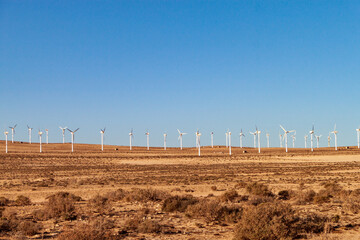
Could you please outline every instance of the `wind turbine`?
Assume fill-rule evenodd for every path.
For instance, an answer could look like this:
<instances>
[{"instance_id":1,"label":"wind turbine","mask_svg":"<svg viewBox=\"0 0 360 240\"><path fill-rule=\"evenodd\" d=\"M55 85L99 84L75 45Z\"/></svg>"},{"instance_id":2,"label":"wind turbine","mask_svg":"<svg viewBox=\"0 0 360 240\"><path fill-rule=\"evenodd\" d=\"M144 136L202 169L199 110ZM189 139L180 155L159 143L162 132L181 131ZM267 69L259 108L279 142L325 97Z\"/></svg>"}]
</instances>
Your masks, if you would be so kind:
<instances>
[{"instance_id":1,"label":"wind turbine","mask_svg":"<svg viewBox=\"0 0 360 240\"><path fill-rule=\"evenodd\" d=\"M31 144L31 143L32 129L34 128L30 128L27 124L29 138L29 144Z\"/></svg>"},{"instance_id":2,"label":"wind turbine","mask_svg":"<svg viewBox=\"0 0 360 240\"><path fill-rule=\"evenodd\" d=\"M295 130L295 132L292 136L291 134L292 139L293 147L294 149L295 147L296 133L296 132Z\"/></svg>"},{"instance_id":3,"label":"wind turbine","mask_svg":"<svg viewBox=\"0 0 360 240\"><path fill-rule=\"evenodd\" d=\"M327 138L328 140L328 147L330 147L330 141L331 139L330 132Z\"/></svg>"},{"instance_id":4,"label":"wind turbine","mask_svg":"<svg viewBox=\"0 0 360 240\"><path fill-rule=\"evenodd\" d=\"M250 132L250 135L251 133L254 137L254 148L256 148L256 132Z\"/></svg>"},{"instance_id":5,"label":"wind turbine","mask_svg":"<svg viewBox=\"0 0 360 240\"><path fill-rule=\"evenodd\" d=\"M317 136L316 134L315 136L317 140L317 148L319 148L319 140L322 135Z\"/></svg>"},{"instance_id":6,"label":"wind turbine","mask_svg":"<svg viewBox=\"0 0 360 240\"><path fill-rule=\"evenodd\" d=\"M65 130L68 128L66 127L62 128L61 126L59 127L62 131L63 143L64 145L65 141Z\"/></svg>"},{"instance_id":7,"label":"wind turbine","mask_svg":"<svg viewBox=\"0 0 360 240\"><path fill-rule=\"evenodd\" d=\"M268 133L266 133L267 142L267 146L269 149L270 145L270 141L269 138L270 134Z\"/></svg>"},{"instance_id":8,"label":"wind turbine","mask_svg":"<svg viewBox=\"0 0 360 240\"><path fill-rule=\"evenodd\" d=\"M15 129L17 125L16 123L13 127L8 127L11 129L12 135L12 144L14 141Z\"/></svg>"},{"instance_id":9,"label":"wind turbine","mask_svg":"<svg viewBox=\"0 0 360 240\"><path fill-rule=\"evenodd\" d=\"M42 151L42 136L43 132L39 129L38 133L39 137L40 149L40 154Z\"/></svg>"},{"instance_id":10,"label":"wind turbine","mask_svg":"<svg viewBox=\"0 0 360 240\"><path fill-rule=\"evenodd\" d=\"M295 132L295 130L287 131L287 129L286 131L284 127L280 125L280 126L284 132L285 145L286 151L287 153L288 151L288 141L287 134L293 132Z\"/></svg>"},{"instance_id":11,"label":"wind turbine","mask_svg":"<svg viewBox=\"0 0 360 240\"><path fill-rule=\"evenodd\" d=\"M201 134L198 129L195 134L196 134L197 145L198 149L198 156L201 156L201 151L200 148L201 150L200 139Z\"/></svg>"},{"instance_id":12,"label":"wind turbine","mask_svg":"<svg viewBox=\"0 0 360 240\"><path fill-rule=\"evenodd\" d=\"M73 131L68 128L65 128L71 133L72 141L72 152L74 152L74 136L75 132L79 130L79 128L78 128L74 131Z\"/></svg>"},{"instance_id":13,"label":"wind turbine","mask_svg":"<svg viewBox=\"0 0 360 240\"><path fill-rule=\"evenodd\" d=\"M313 151L313 141L314 129L314 125L313 123L312 129L310 132L309 130L311 142L311 151Z\"/></svg>"},{"instance_id":14,"label":"wind turbine","mask_svg":"<svg viewBox=\"0 0 360 240\"><path fill-rule=\"evenodd\" d=\"M245 135L242 130L241 128L241 131L239 135L240 139L240 148L244 147L243 146L242 142L242 138L246 136Z\"/></svg>"},{"instance_id":15,"label":"wind turbine","mask_svg":"<svg viewBox=\"0 0 360 240\"><path fill-rule=\"evenodd\" d=\"M214 133L212 131L211 133L211 146L213 149L213 137Z\"/></svg>"},{"instance_id":16,"label":"wind turbine","mask_svg":"<svg viewBox=\"0 0 360 240\"><path fill-rule=\"evenodd\" d=\"M132 141L134 137L133 130L132 128L131 131L129 134L130 146L130 150L132 150Z\"/></svg>"},{"instance_id":17,"label":"wind turbine","mask_svg":"<svg viewBox=\"0 0 360 240\"><path fill-rule=\"evenodd\" d=\"M8 133L10 132L6 131L4 133L5 135L6 149L5 148L7 154L8 152Z\"/></svg>"},{"instance_id":18,"label":"wind turbine","mask_svg":"<svg viewBox=\"0 0 360 240\"><path fill-rule=\"evenodd\" d=\"M163 134L164 138L164 150L166 150L166 142L167 134L165 133Z\"/></svg>"},{"instance_id":19,"label":"wind turbine","mask_svg":"<svg viewBox=\"0 0 360 240\"><path fill-rule=\"evenodd\" d=\"M336 125L335 123L334 130L334 131L330 133L333 133L335 138L335 150L337 150L337 135L338 131L336 131Z\"/></svg>"},{"instance_id":20,"label":"wind turbine","mask_svg":"<svg viewBox=\"0 0 360 240\"><path fill-rule=\"evenodd\" d=\"M104 134L106 129L104 126L104 129L100 129L101 139L101 150L103 151L104 136Z\"/></svg>"},{"instance_id":21,"label":"wind turbine","mask_svg":"<svg viewBox=\"0 0 360 240\"><path fill-rule=\"evenodd\" d=\"M231 151L231 133L232 132L228 131L228 135L229 143L228 141L229 145L229 154L231 157L232 152Z\"/></svg>"},{"instance_id":22,"label":"wind turbine","mask_svg":"<svg viewBox=\"0 0 360 240\"><path fill-rule=\"evenodd\" d=\"M256 132L255 132L258 137L258 153L262 152L261 151L260 142L260 137L261 131L257 129L257 126L256 128Z\"/></svg>"},{"instance_id":23,"label":"wind turbine","mask_svg":"<svg viewBox=\"0 0 360 240\"><path fill-rule=\"evenodd\" d=\"M149 150L149 134L150 134L148 130L147 130L145 134L147 137L147 150Z\"/></svg>"},{"instance_id":24,"label":"wind turbine","mask_svg":"<svg viewBox=\"0 0 360 240\"><path fill-rule=\"evenodd\" d=\"M177 130L179 134L178 140L180 141L180 147L181 151L183 148L183 144L182 139L183 135L186 135L188 133L182 133L178 128Z\"/></svg>"},{"instance_id":25,"label":"wind turbine","mask_svg":"<svg viewBox=\"0 0 360 240\"><path fill-rule=\"evenodd\" d=\"M357 130L356 128L357 135L357 139L358 149L360 148L360 126Z\"/></svg>"},{"instance_id":26,"label":"wind turbine","mask_svg":"<svg viewBox=\"0 0 360 240\"><path fill-rule=\"evenodd\" d=\"M304 136L305 144L305 148L307 148L307 141L308 135L306 135Z\"/></svg>"},{"instance_id":27,"label":"wind turbine","mask_svg":"<svg viewBox=\"0 0 360 240\"><path fill-rule=\"evenodd\" d=\"M46 142L48 145L48 129L45 129L46 133Z\"/></svg>"}]
</instances>

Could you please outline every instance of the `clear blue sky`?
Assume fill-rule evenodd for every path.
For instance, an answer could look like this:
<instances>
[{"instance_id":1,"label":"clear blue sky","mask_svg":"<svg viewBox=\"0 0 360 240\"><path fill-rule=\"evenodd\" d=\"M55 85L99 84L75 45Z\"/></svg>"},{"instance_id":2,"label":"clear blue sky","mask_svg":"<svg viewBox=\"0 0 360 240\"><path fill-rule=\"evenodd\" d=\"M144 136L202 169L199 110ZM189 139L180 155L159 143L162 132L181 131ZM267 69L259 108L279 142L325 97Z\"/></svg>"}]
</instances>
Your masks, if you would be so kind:
<instances>
[{"instance_id":1,"label":"clear blue sky","mask_svg":"<svg viewBox=\"0 0 360 240\"><path fill-rule=\"evenodd\" d=\"M255 129L255 124L264 132L270 132L273 146L278 146L279 124L297 131L296 147L304 146L304 136L315 122L317 134L322 134L322 147L327 145L326 137L336 122L339 130L338 145L356 145L356 129L360 124L360 114L358 107L360 84L360 1L47 1L1 1L0 3L0 79L1 111L0 126L2 131L12 124L18 123L16 140L27 140L27 124L35 128L49 128L50 142L61 142L60 125L80 129L76 136L76 141L86 143L100 143L100 128L107 126L106 139L107 144L128 145L128 132L134 127L136 145L146 145L144 132L149 128L152 147L162 145L162 135L165 130L168 134L168 145L177 146L177 128L189 133L184 138L184 146L193 146L195 142L195 132L198 127L203 134L202 145L210 144L210 132L215 131L215 144L225 144L225 132L228 127L233 133L233 145L239 145L238 134L241 128L247 133L245 145L252 146L252 138L247 132ZM262 144L265 145L265 134L262 134Z\"/></svg>"}]
</instances>

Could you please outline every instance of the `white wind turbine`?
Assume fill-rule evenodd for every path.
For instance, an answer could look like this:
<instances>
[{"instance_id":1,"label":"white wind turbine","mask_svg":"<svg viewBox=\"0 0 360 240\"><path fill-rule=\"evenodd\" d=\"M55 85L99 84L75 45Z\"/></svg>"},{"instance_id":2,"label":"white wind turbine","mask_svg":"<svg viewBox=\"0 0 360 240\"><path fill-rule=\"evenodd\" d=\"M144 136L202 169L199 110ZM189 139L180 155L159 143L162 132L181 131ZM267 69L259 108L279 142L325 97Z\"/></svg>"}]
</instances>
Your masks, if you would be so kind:
<instances>
[{"instance_id":1,"label":"white wind turbine","mask_svg":"<svg viewBox=\"0 0 360 240\"><path fill-rule=\"evenodd\" d=\"M305 144L305 148L307 148L307 141L308 135L306 135L304 136Z\"/></svg>"},{"instance_id":2,"label":"white wind turbine","mask_svg":"<svg viewBox=\"0 0 360 240\"><path fill-rule=\"evenodd\" d=\"M337 135L338 131L336 129L336 125L335 123L334 130L333 132L330 132L334 134L335 142L335 150L337 150Z\"/></svg>"},{"instance_id":3,"label":"white wind turbine","mask_svg":"<svg viewBox=\"0 0 360 240\"><path fill-rule=\"evenodd\" d=\"M46 142L48 145L48 129L45 129L46 135Z\"/></svg>"},{"instance_id":4,"label":"white wind turbine","mask_svg":"<svg viewBox=\"0 0 360 240\"><path fill-rule=\"evenodd\" d=\"M330 132L327 138L328 140L328 147L330 147L330 143L331 139Z\"/></svg>"},{"instance_id":5,"label":"white wind turbine","mask_svg":"<svg viewBox=\"0 0 360 240\"><path fill-rule=\"evenodd\" d=\"M266 133L267 143L267 148L271 147L270 146L270 142L269 138L270 134L268 133Z\"/></svg>"},{"instance_id":6,"label":"white wind turbine","mask_svg":"<svg viewBox=\"0 0 360 240\"><path fill-rule=\"evenodd\" d=\"M286 151L287 153L288 151L288 139L287 134L293 132L295 132L295 130L287 131L287 129L286 131L284 127L280 125L280 126L284 132L285 145Z\"/></svg>"},{"instance_id":7,"label":"white wind turbine","mask_svg":"<svg viewBox=\"0 0 360 240\"><path fill-rule=\"evenodd\" d=\"M39 129L38 133L39 137L40 150L40 154L42 151L42 136L43 132Z\"/></svg>"},{"instance_id":8,"label":"white wind turbine","mask_svg":"<svg viewBox=\"0 0 360 240\"><path fill-rule=\"evenodd\" d=\"M27 124L29 138L29 144L31 144L32 140L31 142L32 133L32 129L34 128L30 128Z\"/></svg>"},{"instance_id":9,"label":"white wind turbine","mask_svg":"<svg viewBox=\"0 0 360 240\"><path fill-rule=\"evenodd\" d=\"M229 145L229 155L231 156L232 155L231 148L231 133L232 132L228 131L228 135L229 143L228 141Z\"/></svg>"},{"instance_id":10,"label":"white wind turbine","mask_svg":"<svg viewBox=\"0 0 360 240\"><path fill-rule=\"evenodd\" d=\"M8 127L11 129L12 137L12 144L14 141L15 129L17 125L16 123L13 127Z\"/></svg>"},{"instance_id":11,"label":"white wind turbine","mask_svg":"<svg viewBox=\"0 0 360 240\"><path fill-rule=\"evenodd\" d=\"M147 130L145 134L147 138L147 150L149 150L149 136L150 134L148 130Z\"/></svg>"},{"instance_id":12,"label":"white wind turbine","mask_svg":"<svg viewBox=\"0 0 360 240\"><path fill-rule=\"evenodd\" d=\"M317 148L319 148L319 140L322 135L317 136L316 134L315 136L317 140Z\"/></svg>"},{"instance_id":13,"label":"white wind turbine","mask_svg":"<svg viewBox=\"0 0 360 240\"><path fill-rule=\"evenodd\" d=\"M180 144L180 148L182 151L183 147L183 140L182 142L183 138L182 140L183 136L184 135L188 134L186 133L181 132L178 128L177 130L179 134L178 141L179 139Z\"/></svg>"},{"instance_id":14,"label":"white wind turbine","mask_svg":"<svg viewBox=\"0 0 360 240\"><path fill-rule=\"evenodd\" d=\"M78 128L74 131L73 131L68 128L65 128L71 133L72 145L72 152L74 152L74 136L75 132L79 130L79 128Z\"/></svg>"},{"instance_id":15,"label":"white wind turbine","mask_svg":"<svg viewBox=\"0 0 360 240\"><path fill-rule=\"evenodd\" d=\"M63 143L64 145L65 141L65 130L68 128L66 127L62 128L61 126L59 127L62 131Z\"/></svg>"},{"instance_id":16,"label":"white wind turbine","mask_svg":"<svg viewBox=\"0 0 360 240\"><path fill-rule=\"evenodd\" d=\"M225 131L226 141L226 147L227 149L229 144L228 143L228 139L229 133L228 135L229 131L229 128L226 133Z\"/></svg>"},{"instance_id":17,"label":"white wind turbine","mask_svg":"<svg viewBox=\"0 0 360 240\"><path fill-rule=\"evenodd\" d=\"M132 149L132 141L134 137L133 130L132 128L131 131L129 134L130 148L131 151Z\"/></svg>"},{"instance_id":18,"label":"white wind turbine","mask_svg":"<svg viewBox=\"0 0 360 240\"><path fill-rule=\"evenodd\" d=\"M196 134L196 138L197 144L196 143L198 150L198 156L201 156L201 149L200 140L201 134L198 129L195 134Z\"/></svg>"},{"instance_id":19,"label":"white wind turbine","mask_svg":"<svg viewBox=\"0 0 360 240\"><path fill-rule=\"evenodd\" d=\"M245 135L242 130L241 128L241 131L239 135L240 139L240 148L244 147L243 146L242 142L242 138L246 136Z\"/></svg>"},{"instance_id":20,"label":"white wind turbine","mask_svg":"<svg viewBox=\"0 0 360 240\"><path fill-rule=\"evenodd\" d=\"M106 128L105 126L104 129L100 129L101 139L101 150L103 151L104 137L104 135Z\"/></svg>"},{"instance_id":21,"label":"white wind turbine","mask_svg":"<svg viewBox=\"0 0 360 240\"><path fill-rule=\"evenodd\" d=\"M166 142L167 134L165 133L163 134L164 138L164 150L166 150Z\"/></svg>"},{"instance_id":22,"label":"white wind turbine","mask_svg":"<svg viewBox=\"0 0 360 240\"><path fill-rule=\"evenodd\" d=\"M360 148L360 126L357 130L356 128L357 135L357 139L358 149Z\"/></svg>"},{"instance_id":23,"label":"white wind turbine","mask_svg":"<svg viewBox=\"0 0 360 240\"><path fill-rule=\"evenodd\" d=\"M213 149L214 144L213 146L213 137L214 133L212 131L211 133L211 146Z\"/></svg>"},{"instance_id":24,"label":"white wind turbine","mask_svg":"<svg viewBox=\"0 0 360 240\"><path fill-rule=\"evenodd\" d=\"M314 125L313 123L312 129L310 132L309 130L311 142L311 151L313 151L313 141L314 129Z\"/></svg>"},{"instance_id":25,"label":"white wind turbine","mask_svg":"<svg viewBox=\"0 0 360 240\"><path fill-rule=\"evenodd\" d=\"M254 137L254 148L256 148L256 132L250 132L250 135L251 133Z\"/></svg>"},{"instance_id":26,"label":"white wind turbine","mask_svg":"<svg viewBox=\"0 0 360 240\"><path fill-rule=\"evenodd\" d=\"M261 131L257 129L257 128L256 126L256 131L255 132L258 137L258 153L262 152L261 151L260 141L260 137Z\"/></svg>"},{"instance_id":27,"label":"white wind turbine","mask_svg":"<svg viewBox=\"0 0 360 240\"><path fill-rule=\"evenodd\" d=\"M4 132L5 138L5 144L6 142L5 146L6 144L6 150L5 148L6 151L4 152L8 153L8 133L10 132L6 131Z\"/></svg>"},{"instance_id":28,"label":"white wind turbine","mask_svg":"<svg viewBox=\"0 0 360 240\"><path fill-rule=\"evenodd\" d=\"M294 149L295 147L296 133L296 132L295 130L295 132L292 136L291 134L292 139L293 147Z\"/></svg>"}]
</instances>

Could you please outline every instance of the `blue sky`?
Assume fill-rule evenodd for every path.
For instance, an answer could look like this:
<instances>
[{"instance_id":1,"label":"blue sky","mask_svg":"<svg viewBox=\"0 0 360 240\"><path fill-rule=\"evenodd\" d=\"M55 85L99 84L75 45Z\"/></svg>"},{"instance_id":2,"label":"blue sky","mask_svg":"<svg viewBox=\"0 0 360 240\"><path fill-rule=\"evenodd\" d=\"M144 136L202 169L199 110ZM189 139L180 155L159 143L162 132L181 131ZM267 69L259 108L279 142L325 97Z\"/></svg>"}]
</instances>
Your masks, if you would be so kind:
<instances>
[{"instance_id":1,"label":"blue sky","mask_svg":"<svg viewBox=\"0 0 360 240\"><path fill-rule=\"evenodd\" d=\"M272 146L278 146L279 124L298 131L296 146L303 147L303 138L314 122L317 134L322 134L321 145L327 146L326 137L336 122L339 132L338 145L356 145L356 129L360 124L360 114L357 108L360 85L359 77L360 47L360 1L46 1L39 1L0 1L0 60L1 130L18 123L16 140L27 140L27 124L35 128L48 128L51 142L61 142L61 131L57 126L80 127L75 141L86 143L100 143L100 128L107 127L106 140L107 144L128 145L128 132L134 127L136 145L146 145L145 131L149 128L151 146L162 146L162 133L168 132L168 145L177 146L177 128L189 133L184 138L184 146L193 146L195 142L195 132L198 127L203 134L202 145L210 144L210 132L215 131L215 144L225 144L225 131L229 128L233 133L233 144L238 145L238 134L241 128L247 133L257 125L262 131L270 133ZM252 147L252 138L247 134L244 144ZM261 144L266 145L264 133Z\"/></svg>"}]
</instances>

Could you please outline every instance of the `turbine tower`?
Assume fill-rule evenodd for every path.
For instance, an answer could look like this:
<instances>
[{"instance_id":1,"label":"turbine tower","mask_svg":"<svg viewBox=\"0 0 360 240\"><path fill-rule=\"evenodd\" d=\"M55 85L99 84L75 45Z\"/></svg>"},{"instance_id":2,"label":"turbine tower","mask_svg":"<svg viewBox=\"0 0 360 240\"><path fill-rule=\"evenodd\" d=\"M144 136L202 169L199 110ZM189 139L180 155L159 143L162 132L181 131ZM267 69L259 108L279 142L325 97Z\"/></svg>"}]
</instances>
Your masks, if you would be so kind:
<instances>
[{"instance_id":1,"label":"turbine tower","mask_svg":"<svg viewBox=\"0 0 360 240\"><path fill-rule=\"evenodd\" d=\"M198 156L201 156L201 149L200 140L201 134L198 129L196 133L195 132L196 136L197 144L198 152Z\"/></svg>"},{"instance_id":2,"label":"turbine tower","mask_svg":"<svg viewBox=\"0 0 360 240\"><path fill-rule=\"evenodd\" d=\"M258 153L262 152L261 151L260 141L260 137L261 131L257 129L257 128L256 126L256 131L255 132L258 137Z\"/></svg>"},{"instance_id":3,"label":"turbine tower","mask_svg":"<svg viewBox=\"0 0 360 240\"><path fill-rule=\"evenodd\" d=\"M296 133L296 132L295 130L295 132L292 136L291 134L292 139L293 147L294 149L295 147Z\"/></svg>"},{"instance_id":4,"label":"turbine tower","mask_svg":"<svg viewBox=\"0 0 360 240\"><path fill-rule=\"evenodd\" d=\"M337 135L338 131L336 129L336 125L335 123L334 130L333 132L330 132L334 134L335 142L335 150L337 150Z\"/></svg>"},{"instance_id":5,"label":"turbine tower","mask_svg":"<svg viewBox=\"0 0 360 240\"><path fill-rule=\"evenodd\" d=\"M268 133L266 133L267 143L267 148L271 147L270 146L270 142L269 138L270 134Z\"/></svg>"},{"instance_id":6,"label":"turbine tower","mask_svg":"<svg viewBox=\"0 0 360 240\"><path fill-rule=\"evenodd\" d=\"M74 152L74 136L75 132L79 130L79 128L78 128L74 131L73 131L68 128L65 128L71 133L72 145L72 152Z\"/></svg>"},{"instance_id":7,"label":"turbine tower","mask_svg":"<svg viewBox=\"0 0 360 240\"><path fill-rule=\"evenodd\" d=\"M106 128L105 126L104 129L100 129L101 139L101 151L103 151L104 136L104 135Z\"/></svg>"},{"instance_id":8,"label":"turbine tower","mask_svg":"<svg viewBox=\"0 0 360 240\"><path fill-rule=\"evenodd\" d=\"M43 132L39 129L38 133L39 137L40 150L40 154L42 151L42 136Z\"/></svg>"},{"instance_id":9,"label":"turbine tower","mask_svg":"<svg viewBox=\"0 0 360 240\"><path fill-rule=\"evenodd\" d=\"M322 135L317 136L316 134L315 136L317 140L317 148L319 148L319 140Z\"/></svg>"},{"instance_id":10,"label":"turbine tower","mask_svg":"<svg viewBox=\"0 0 360 240\"><path fill-rule=\"evenodd\" d=\"M148 130L147 130L145 134L147 138L147 150L149 150L149 134L150 134Z\"/></svg>"},{"instance_id":11,"label":"turbine tower","mask_svg":"<svg viewBox=\"0 0 360 240\"><path fill-rule=\"evenodd\" d=\"M48 145L48 129L45 129L46 133L46 142Z\"/></svg>"},{"instance_id":12,"label":"turbine tower","mask_svg":"<svg viewBox=\"0 0 360 240\"><path fill-rule=\"evenodd\" d=\"M284 127L280 125L280 126L284 132L285 145L286 151L287 153L288 151L288 141L287 134L293 132L295 132L295 130L287 131L287 129L286 131Z\"/></svg>"},{"instance_id":13,"label":"turbine tower","mask_svg":"<svg viewBox=\"0 0 360 240\"><path fill-rule=\"evenodd\" d=\"M356 128L357 135L357 139L358 149L360 149L360 126L357 130Z\"/></svg>"},{"instance_id":14,"label":"turbine tower","mask_svg":"<svg viewBox=\"0 0 360 240\"><path fill-rule=\"evenodd\" d=\"M11 129L12 137L12 144L14 141L15 129L17 125L16 123L13 127L8 127Z\"/></svg>"},{"instance_id":15,"label":"turbine tower","mask_svg":"<svg viewBox=\"0 0 360 240\"><path fill-rule=\"evenodd\" d=\"M305 148L307 148L307 141L308 135L306 135L304 136L305 144Z\"/></svg>"},{"instance_id":16,"label":"turbine tower","mask_svg":"<svg viewBox=\"0 0 360 240\"><path fill-rule=\"evenodd\" d=\"M229 155L231 156L232 155L231 148L231 133L232 132L228 131L228 137L229 143L228 141L229 145Z\"/></svg>"},{"instance_id":17,"label":"turbine tower","mask_svg":"<svg viewBox=\"0 0 360 240\"><path fill-rule=\"evenodd\" d=\"M245 135L242 130L241 128L241 131L239 135L240 139L240 148L244 147L243 146L242 142L242 138L246 136Z\"/></svg>"},{"instance_id":18,"label":"turbine tower","mask_svg":"<svg viewBox=\"0 0 360 240\"><path fill-rule=\"evenodd\" d=\"M213 146L213 137L214 133L212 131L211 133L211 146L213 149L214 144Z\"/></svg>"},{"instance_id":19,"label":"turbine tower","mask_svg":"<svg viewBox=\"0 0 360 240\"><path fill-rule=\"evenodd\" d=\"M5 152L8 153L8 133L10 132L6 131L4 132L5 136L5 141L6 145L5 143L6 149L5 147Z\"/></svg>"},{"instance_id":20,"label":"turbine tower","mask_svg":"<svg viewBox=\"0 0 360 240\"><path fill-rule=\"evenodd\" d=\"M250 132L250 135L251 133L254 137L254 148L256 148L256 132Z\"/></svg>"},{"instance_id":21,"label":"turbine tower","mask_svg":"<svg viewBox=\"0 0 360 240\"><path fill-rule=\"evenodd\" d=\"M132 149L132 141L134 137L133 130L132 128L131 131L129 134L130 148L131 151Z\"/></svg>"},{"instance_id":22,"label":"turbine tower","mask_svg":"<svg viewBox=\"0 0 360 240\"><path fill-rule=\"evenodd\" d=\"M197 134L196 135L196 148L198 148L199 147L198 142L199 142L198 139L199 135ZM200 133L199 132L199 130L197 129L196 133Z\"/></svg>"},{"instance_id":23,"label":"turbine tower","mask_svg":"<svg viewBox=\"0 0 360 240\"><path fill-rule=\"evenodd\" d=\"M331 139L330 132L327 138L328 140L328 147L330 147L330 141Z\"/></svg>"},{"instance_id":24,"label":"turbine tower","mask_svg":"<svg viewBox=\"0 0 360 240\"><path fill-rule=\"evenodd\" d=\"M226 147L227 149L229 144L228 143L228 138L229 128L225 134L226 138Z\"/></svg>"},{"instance_id":25,"label":"turbine tower","mask_svg":"<svg viewBox=\"0 0 360 240\"><path fill-rule=\"evenodd\" d=\"M313 153L313 141L314 129L314 125L313 123L312 129L310 132L309 130L311 142L311 150Z\"/></svg>"},{"instance_id":26,"label":"turbine tower","mask_svg":"<svg viewBox=\"0 0 360 240\"><path fill-rule=\"evenodd\" d=\"M59 127L62 131L63 143L64 145L65 141L65 130L68 128L66 127L62 128L61 126Z\"/></svg>"},{"instance_id":27,"label":"turbine tower","mask_svg":"<svg viewBox=\"0 0 360 240\"><path fill-rule=\"evenodd\" d=\"M32 130L34 128L30 128L27 124L29 138L29 144L31 144Z\"/></svg>"},{"instance_id":28,"label":"turbine tower","mask_svg":"<svg viewBox=\"0 0 360 240\"><path fill-rule=\"evenodd\" d=\"M183 140L182 142L183 135L184 135L188 134L186 133L181 132L178 128L177 130L179 134L178 141L179 139L180 144L180 148L182 151L183 147Z\"/></svg>"},{"instance_id":29,"label":"turbine tower","mask_svg":"<svg viewBox=\"0 0 360 240\"><path fill-rule=\"evenodd\" d=\"M164 150L166 150L166 142L167 134L165 133L163 134L164 138Z\"/></svg>"}]
</instances>

